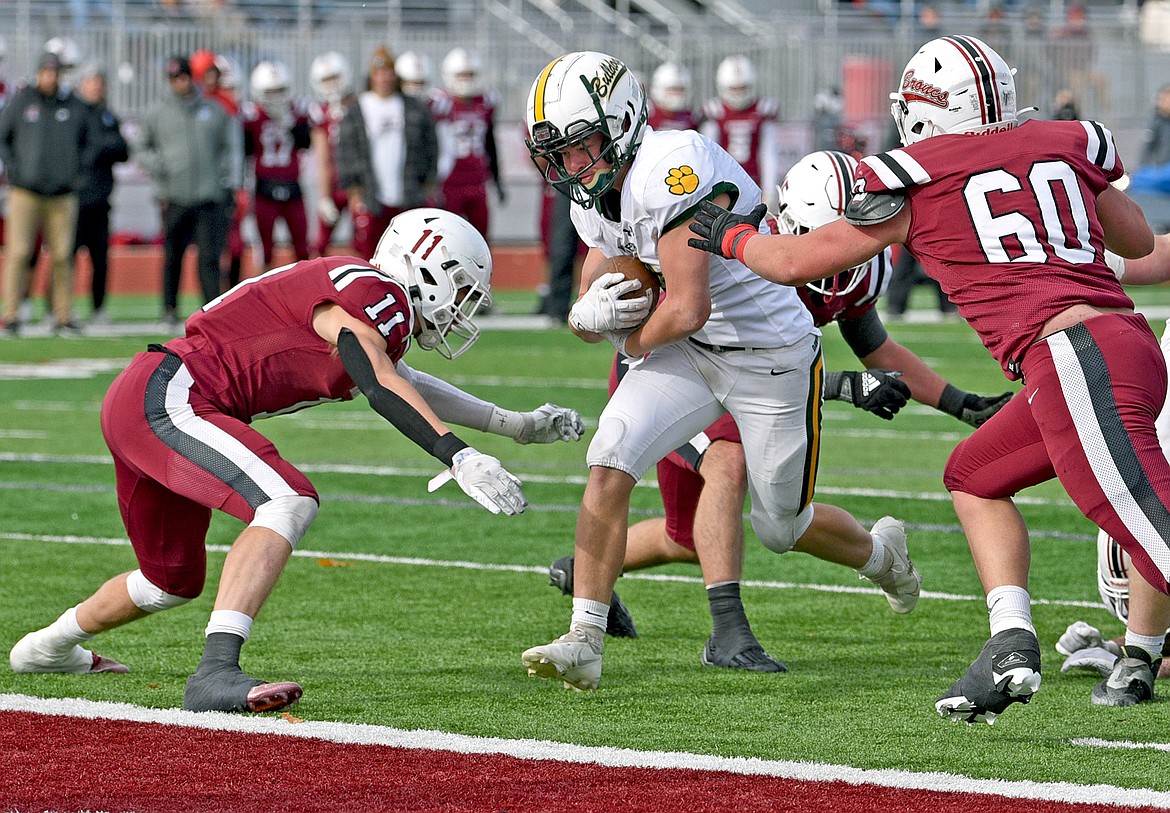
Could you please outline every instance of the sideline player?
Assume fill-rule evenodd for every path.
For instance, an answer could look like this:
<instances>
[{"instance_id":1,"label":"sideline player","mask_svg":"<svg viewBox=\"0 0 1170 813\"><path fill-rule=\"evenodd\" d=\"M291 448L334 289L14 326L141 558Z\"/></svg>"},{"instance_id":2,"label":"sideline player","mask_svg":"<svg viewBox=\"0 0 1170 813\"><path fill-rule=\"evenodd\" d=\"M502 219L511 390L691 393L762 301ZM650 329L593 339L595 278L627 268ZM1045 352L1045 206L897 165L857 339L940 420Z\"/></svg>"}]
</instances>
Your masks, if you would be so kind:
<instances>
[{"instance_id":1,"label":"sideline player","mask_svg":"<svg viewBox=\"0 0 1170 813\"><path fill-rule=\"evenodd\" d=\"M765 546L779 554L795 549L854 569L881 587L895 612L910 612L919 598L921 578L908 558L903 523L889 516L879 520L870 533L842 508L812 503L818 459L823 366L819 332L793 290L765 283L737 262L715 259L687 245L686 225L703 200L759 202L759 188L722 148L694 131L656 132L645 128L647 112L642 87L621 61L597 52L576 52L554 59L535 79L528 100L529 151L548 181L573 200L572 220L590 249L582 276L588 280L606 256L634 255L657 271L669 293L648 316L649 297L619 298L640 284L604 273L584 291L570 312L569 327L586 342L608 341L629 357L647 356L624 376L602 413L586 458L590 469L576 530L573 613L569 632L553 642L525 650L521 660L531 675L558 679L577 689L595 689L600 682L609 600L625 554L630 492L648 468L727 412L735 418L743 438L754 529Z\"/></svg>"},{"instance_id":2,"label":"sideline player","mask_svg":"<svg viewBox=\"0 0 1170 813\"><path fill-rule=\"evenodd\" d=\"M337 180L336 151L338 124L344 114L347 103L352 103L352 70L348 60L337 51L328 51L316 56L310 66L310 83L317 100L308 108L311 127L310 139L315 158L317 193L317 235L313 251L316 256L327 255L333 233L343 213L348 207L348 194Z\"/></svg>"},{"instance_id":3,"label":"sideline player","mask_svg":"<svg viewBox=\"0 0 1170 813\"><path fill-rule=\"evenodd\" d=\"M707 549L720 552L715 564L702 568L714 626L701 658L704 664L771 672L784 670L782 665L763 650L751 630L739 595L744 541L742 514L746 488L742 445L736 423L726 414L689 442L658 462L656 471L666 517L647 519L630 526L623 573L674 562L701 564L695 545L696 534L713 538ZM891 256L888 248L867 262L825 280L818 280L796 290L818 328L835 322L853 353L867 369L862 372L827 371L824 398L844 401L890 421L910 397L977 428L1011 399L1013 392L987 397L961 391L938 375L921 358L889 337L875 307L890 278ZM819 151L805 156L790 170L777 191L778 217L768 222L773 231L789 234L803 234L842 217L857 160L843 152ZM606 633L619 637L635 637L636 628L628 610L615 592L610 605ZM550 584L572 594L572 556L558 558L550 567ZM611 373L611 393L626 366L619 356Z\"/></svg>"},{"instance_id":4,"label":"sideline player","mask_svg":"<svg viewBox=\"0 0 1170 813\"><path fill-rule=\"evenodd\" d=\"M991 722L1013 703L1029 701L1041 684L1041 665L1028 594L1030 547L1026 525L1011 497L1025 487L1057 477L1082 512L1126 548L1141 578L1132 581L1124 656L1091 694L1094 704L1117 706L1149 701L1170 618L1170 467L1158 443L1154 421L1166 398L1166 367L1155 336L1103 259L1106 246L1125 258L1150 253L1155 239L1138 206L1110 183L1124 173L1111 132L1094 121L1030 121L1017 125L1014 73L997 53L975 37L955 36L930 40L908 61L891 109L905 147L863 159L845 218L805 236L759 235L760 208L745 215L706 205L696 218L691 245L742 261L767 280L797 286L848 267L888 245L904 241L952 300L1011 380L1024 379L1024 390L953 451L943 475L987 596L992 636L970 668L935 704L939 714L967 722Z\"/></svg>"},{"instance_id":5,"label":"sideline player","mask_svg":"<svg viewBox=\"0 0 1170 813\"><path fill-rule=\"evenodd\" d=\"M774 204L772 197L779 181L778 105L774 99L759 97L757 89L757 74L753 63L744 54L726 57L717 67L716 78L717 97L709 100L704 106L700 131L727 151L762 189L766 204Z\"/></svg>"},{"instance_id":6,"label":"sideline player","mask_svg":"<svg viewBox=\"0 0 1170 813\"><path fill-rule=\"evenodd\" d=\"M447 212L420 208L395 216L369 262L345 256L299 262L246 281L206 305L186 322L186 335L138 354L112 384L103 404L101 427L114 458L119 504L140 568L111 578L96 593L47 627L25 635L10 652L14 672L128 672L126 666L81 647L96 634L186 602L201 594L206 572L205 537L214 508L248 523L227 555L201 661L186 685L183 708L195 711L273 711L297 701L303 689L292 681L267 683L243 673L238 659L255 617L317 513L318 497L313 485L250 425L253 420L324 402L350 399L359 388L375 411L448 467L462 490L493 513L517 514L527 506L520 484L495 458L478 452L447 429L444 420L512 437L520 443L580 439L583 428L577 412L547 404L527 414L503 410L401 362L412 341L452 359L470 347L480 335L473 317L490 296L491 260L486 243L468 223Z\"/></svg>"}]
</instances>

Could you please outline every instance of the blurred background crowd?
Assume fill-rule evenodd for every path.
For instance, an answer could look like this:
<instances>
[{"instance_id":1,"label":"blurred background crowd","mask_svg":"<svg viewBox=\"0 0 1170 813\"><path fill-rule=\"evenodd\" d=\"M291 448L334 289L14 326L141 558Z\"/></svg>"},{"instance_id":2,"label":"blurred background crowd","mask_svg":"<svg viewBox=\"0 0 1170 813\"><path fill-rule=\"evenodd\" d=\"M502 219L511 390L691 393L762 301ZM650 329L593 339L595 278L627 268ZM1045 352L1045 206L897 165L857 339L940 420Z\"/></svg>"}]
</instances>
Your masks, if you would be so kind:
<instances>
[{"instance_id":1,"label":"blurred background crowd","mask_svg":"<svg viewBox=\"0 0 1170 813\"><path fill-rule=\"evenodd\" d=\"M162 320L177 329L184 253L195 253L199 291L206 302L240 280L281 263L334 252L368 257L390 216L423 204L445 207L469 219L494 245L541 244L548 270L535 311L561 321L573 297L578 243L566 213L567 201L547 190L526 156L523 123L528 82L550 58L568 50L601 50L619 55L648 86L654 128L697 128L721 143L758 181L768 202L788 167L813 149L840 149L858 156L897 147L887 97L906 53L941 33L981 36L1020 69L1019 103L1032 117L1099 120L1114 131L1137 198L1157 230L1170 222L1170 0L1098 0L1094 2L831 0L509 0L297 0L20 0L0 6L0 158L3 162L3 334L16 337L34 322L68 336L109 320L104 300L119 274L119 246L158 246L155 276ZM885 306L892 317L905 312L910 290L925 279L904 251ZM939 311L953 310L939 292Z\"/></svg>"}]
</instances>

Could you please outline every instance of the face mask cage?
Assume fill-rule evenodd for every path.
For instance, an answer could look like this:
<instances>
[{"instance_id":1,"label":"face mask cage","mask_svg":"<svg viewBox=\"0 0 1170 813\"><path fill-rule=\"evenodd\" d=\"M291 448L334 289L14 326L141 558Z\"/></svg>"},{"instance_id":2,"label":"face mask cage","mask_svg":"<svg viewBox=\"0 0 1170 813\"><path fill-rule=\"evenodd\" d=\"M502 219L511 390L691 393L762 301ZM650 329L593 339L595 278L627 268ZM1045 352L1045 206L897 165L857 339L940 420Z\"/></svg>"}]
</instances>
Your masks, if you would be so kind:
<instances>
[{"instance_id":1,"label":"face mask cage","mask_svg":"<svg viewBox=\"0 0 1170 813\"><path fill-rule=\"evenodd\" d=\"M415 281L410 295L417 304L422 324L417 340L420 347L426 350L435 350L446 359L454 359L471 347L480 335L479 327L473 321L479 311L490 307L492 301L489 292L476 277L466 271L456 259L448 258L440 263L441 272L449 278L450 286L445 285L424 265L411 270ZM424 302L424 291L433 298L445 290L451 292L440 301Z\"/></svg>"},{"instance_id":2,"label":"face mask cage","mask_svg":"<svg viewBox=\"0 0 1170 813\"><path fill-rule=\"evenodd\" d=\"M566 135L561 135L554 124L545 120L533 126L532 139L526 142L532 159L546 180L557 190L579 204L587 208L613 186L618 167L613 155L613 142L608 133L612 129L596 121L577 120L566 127ZM575 173L570 174L565 167L563 152L571 147L585 149L589 162ZM595 151L586 145L590 135L602 134L600 145ZM601 172L592 172L600 161L611 163L611 168ZM582 178L592 173L587 182Z\"/></svg>"}]
</instances>

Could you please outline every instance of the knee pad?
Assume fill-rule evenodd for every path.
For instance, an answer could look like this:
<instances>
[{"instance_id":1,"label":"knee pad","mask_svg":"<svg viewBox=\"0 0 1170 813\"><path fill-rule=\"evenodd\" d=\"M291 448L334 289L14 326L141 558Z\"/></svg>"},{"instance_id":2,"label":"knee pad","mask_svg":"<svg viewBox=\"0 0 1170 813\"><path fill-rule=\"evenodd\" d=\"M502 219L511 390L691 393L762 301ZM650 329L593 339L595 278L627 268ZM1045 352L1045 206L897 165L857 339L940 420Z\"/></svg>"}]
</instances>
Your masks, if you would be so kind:
<instances>
[{"instance_id":1,"label":"knee pad","mask_svg":"<svg viewBox=\"0 0 1170 813\"><path fill-rule=\"evenodd\" d=\"M753 508L751 519L753 529L765 547L776 553L785 553L791 550L812 523L814 512L813 505L809 504L799 512L785 515L781 517L773 517L757 511Z\"/></svg>"},{"instance_id":2,"label":"knee pad","mask_svg":"<svg viewBox=\"0 0 1170 813\"><path fill-rule=\"evenodd\" d=\"M169 594L149 581L140 570L135 570L128 575L127 582L127 588L131 599L135 606L148 613L152 613L178 606L190 602L190 598Z\"/></svg>"},{"instance_id":3,"label":"knee pad","mask_svg":"<svg viewBox=\"0 0 1170 813\"><path fill-rule=\"evenodd\" d=\"M318 502L310 496L292 495L274 498L255 509L254 517L249 526L264 527L282 535L294 550L314 520L318 510Z\"/></svg>"}]
</instances>

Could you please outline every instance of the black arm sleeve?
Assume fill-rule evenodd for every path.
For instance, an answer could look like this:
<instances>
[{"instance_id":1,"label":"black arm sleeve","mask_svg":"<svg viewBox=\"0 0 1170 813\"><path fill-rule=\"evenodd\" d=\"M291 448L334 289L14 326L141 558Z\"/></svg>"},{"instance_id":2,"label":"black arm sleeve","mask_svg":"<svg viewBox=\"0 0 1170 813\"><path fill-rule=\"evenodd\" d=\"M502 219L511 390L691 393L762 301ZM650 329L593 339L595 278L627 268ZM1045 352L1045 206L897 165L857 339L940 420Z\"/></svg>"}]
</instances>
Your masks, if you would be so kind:
<instances>
[{"instance_id":1,"label":"black arm sleeve","mask_svg":"<svg viewBox=\"0 0 1170 813\"><path fill-rule=\"evenodd\" d=\"M888 334L875 307L858 318L850 320L840 320L838 324L843 338L857 357L861 359L878 349L888 338Z\"/></svg>"},{"instance_id":2,"label":"black arm sleeve","mask_svg":"<svg viewBox=\"0 0 1170 813\"><path fill-rule=\"evenodd\" d=\"M452 465L454 454L469 445L450 432L441 436L431 426L411 405L379 382L369 359L355 334L347 328L342 328L337 343L340 359L347 372L368 400L371 407L413 442L448 466Z\"/></svg>"}]
</instances>

